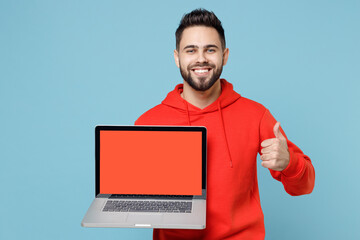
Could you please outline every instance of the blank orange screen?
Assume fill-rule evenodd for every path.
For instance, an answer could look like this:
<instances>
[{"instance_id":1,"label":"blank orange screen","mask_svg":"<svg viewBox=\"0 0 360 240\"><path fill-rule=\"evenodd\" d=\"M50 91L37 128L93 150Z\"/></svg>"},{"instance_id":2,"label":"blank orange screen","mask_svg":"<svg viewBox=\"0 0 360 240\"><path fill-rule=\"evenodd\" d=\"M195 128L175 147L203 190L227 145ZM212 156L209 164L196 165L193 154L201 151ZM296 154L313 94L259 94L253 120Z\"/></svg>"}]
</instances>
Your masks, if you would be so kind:
<instances>
[{"instance_id":1,"label":"blank orange screen","mask_svg":"<svg viewBox=\"0 0 360 240\"><path fill-rule=\"evenodd\" d=\"M105 194L156 194L163 195L202 195L202 137L201 132L154 131L100 131L100 193Z\"/></svg>"}]
</instances>

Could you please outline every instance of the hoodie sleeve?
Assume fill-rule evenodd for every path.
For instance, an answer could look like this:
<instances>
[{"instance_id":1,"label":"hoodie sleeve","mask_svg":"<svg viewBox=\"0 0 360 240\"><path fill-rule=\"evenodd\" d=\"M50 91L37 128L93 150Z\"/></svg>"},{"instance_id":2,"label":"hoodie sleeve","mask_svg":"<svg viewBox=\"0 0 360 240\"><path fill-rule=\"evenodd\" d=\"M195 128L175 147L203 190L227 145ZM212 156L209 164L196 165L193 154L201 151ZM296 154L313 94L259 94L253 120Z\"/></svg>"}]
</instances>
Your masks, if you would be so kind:
<instances>
[{"instance_id":1,"label":"hoodie sleeve","mask_svg":"<svg viewBox=\"0 0 360 240\"><path fill-rule=\"evenodd\" d=\"M280 130L287 140L288 149L290 154L290 161L287 167L282 171L277 171L269 169L272 177L279 181L281 181L284 187L285 191L289 194L293 196L307 194L311 193L314 187L315 179L315 173L314 168L309 157L304 154L295 144L289 141L283 130L280 127ZM265 139L276 138L273 132L273 128L277 121L275 119L267 109L264 114L260 123L260 131L259 154L261 149L260 145L262 141L267 140Z\"/></svg>"}]
</instances>

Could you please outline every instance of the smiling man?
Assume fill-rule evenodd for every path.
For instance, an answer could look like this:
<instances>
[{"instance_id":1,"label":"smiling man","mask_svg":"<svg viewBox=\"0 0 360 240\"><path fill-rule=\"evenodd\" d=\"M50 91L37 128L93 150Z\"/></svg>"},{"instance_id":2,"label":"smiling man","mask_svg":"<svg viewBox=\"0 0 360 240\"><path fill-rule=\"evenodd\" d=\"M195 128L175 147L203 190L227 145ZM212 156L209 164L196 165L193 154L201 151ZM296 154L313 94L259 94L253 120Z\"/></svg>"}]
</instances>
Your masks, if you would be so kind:
<instances>
[{"instance_id":1,"label":"smiling man","mask_svg":"<svg viewBox=\"0 0 360 240\"><path fill-rule=\"evenodd\" d=\"M181 39L177 44L177 48L174 52L175 61L180 70L182 76L184 80L182 98L202 109L204 108L216 100L219 96L221 92L221 85L219 80L223 67L227 61L229 50L225 48L225 42L222 42L216 29L208 26L194 25L184 29L179 27L178 31L176 32L177 40L181 35ZM187 96L184 95L188 92Z\"/></svg>"},{"instance_id":2,"label":"smiling man","mask_svg":"<svg viewBox=\"0 0 360 240\"><path fill-rule=\"evenodd\" d=\"M259 152L262 166L268 168L273 178L281 182L286 192L293 196L311 193L314 187L315 173L310 158L303 153L298 147L288 140L280 125L264 106L246 98L235 92L231 83L220 78L223 66L228 62L229 50L226 46L224 31L221 23L214 13L203 9L197 9L184 15L176 32L176 49L174 53L175 63L179 68L184 84L179 84L167 96L162 103L149 110L138 119L135 124L140 125L181 125L204 126L208 129L208 168L207 209L206 230L176 230L154 229L154 239L252 239L257 240L265 238L264 218L261 207L257 181L256 165L256 157Z\"/></svg>"}]
</instances>

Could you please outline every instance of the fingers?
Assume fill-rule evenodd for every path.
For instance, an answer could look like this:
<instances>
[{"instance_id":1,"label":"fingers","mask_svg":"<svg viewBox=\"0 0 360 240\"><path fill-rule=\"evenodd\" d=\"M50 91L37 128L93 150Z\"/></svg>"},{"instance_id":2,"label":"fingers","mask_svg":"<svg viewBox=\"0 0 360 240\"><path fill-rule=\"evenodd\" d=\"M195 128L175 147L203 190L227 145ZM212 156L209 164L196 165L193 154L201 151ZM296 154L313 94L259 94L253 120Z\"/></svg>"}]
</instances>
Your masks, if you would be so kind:
<instances>
[{"instance_id":1,"label":"fingers","mask_svg":"<svg viewBox=\"0 0 360 240\"><path fill-rule=\"evenodd\" d=\"M261 164L263 167L277 171L282 171L284 168L279 165L275 160L271 160L269 161L265 161L261 162Z\"/></svg>"},{"instance_id":2,"label":"fingers","mask_svg":"<svg viewBox=\"0 0 360 240\"><path fill-rule=\"evenodd\" d=\"M272 139L268 139L264 140L261 144L261 147L265 148L270 146L274 144L278 144L280 142L278 138L270 138Z\"/></svg>"},{"instance_id":3,"label":"fingers","mask_svg":"<svg viewBox=\"0 0 360 240\"><path fill-rule=\"evenodd\" d=\"M281 171L286 168L287 164L287 160L286 162L285 159L281 158L279 154L275 152L269 152L271 153L263 154L260 157L261 161L262 160L261 164L263 167L277 171Z\"/></svg>"},{"instance_id":4,"label":"fingers","mask_svg":"<svg viewBox=\"0 0 360 240\"><path fill-rule=\"evenodd\" d=\"M277 152L271 151L273 152L266 153L261 155L260 158L263 161L267 161L271 160L278 159L279 155L279 153Z\"/></svg>"},{"instance_id":5,"label":"fingers","mask_svg":"<svg viewBox=\"0 0 360 240\"><path fill-rule=\"evenodd\" d=\"M271 145L267 147L261 149L261 154L266 154L268 153L277 151L277 149L279 149L278 145L273 145L275 144Z\"/></svg>"},{"instance_id":6,"label":"fingers","mask_svg":"<svg viewBox=\"0 0 360 240\"><path fill-rule=\"evenodd\" d=\"M272 169L274 164L270 161L262 161L261 164L263 167L270 169Z\"/></svg>"}]
</instances>

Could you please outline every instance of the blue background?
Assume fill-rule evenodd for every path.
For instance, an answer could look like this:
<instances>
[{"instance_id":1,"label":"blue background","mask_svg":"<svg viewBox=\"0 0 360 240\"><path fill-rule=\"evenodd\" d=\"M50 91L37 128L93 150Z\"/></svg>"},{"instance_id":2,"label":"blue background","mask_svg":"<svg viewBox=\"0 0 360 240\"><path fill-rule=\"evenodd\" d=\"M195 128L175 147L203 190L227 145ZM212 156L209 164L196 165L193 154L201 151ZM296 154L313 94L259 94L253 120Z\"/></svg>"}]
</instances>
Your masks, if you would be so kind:
<instances>
[{"instance_id":1,"label":"blue background","mask_svg":"<svg viewBox=\"0 0 360 240\"><path fill-rule=\"evenodd\" d=\"M0 182L1 186L0 239L151 239L152 229L97 229L81 228L80 223L94 196L94 128L96 124L132 124L144 111L157 104L182 80L173 59L174 33L183 14L201 6L214 11L223 23L230 56L222 76L233 83L235 90L244 96L264 104L281 123L289 138L311 157L316 170L316 187L311 195L292 197L286 194L280 183L272 179L268 171L259 165L259 185L268 239L360 239L360 233L356 228L360 226L359 159L358 155L360 130L358 120L360 116L359 92L360 68L360 2L348 0L326 1L205 1L38 1L0 0Z\"/></svg>"}]
</instances>

